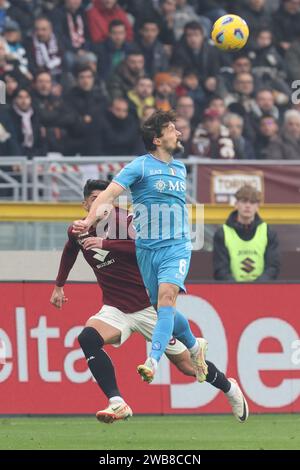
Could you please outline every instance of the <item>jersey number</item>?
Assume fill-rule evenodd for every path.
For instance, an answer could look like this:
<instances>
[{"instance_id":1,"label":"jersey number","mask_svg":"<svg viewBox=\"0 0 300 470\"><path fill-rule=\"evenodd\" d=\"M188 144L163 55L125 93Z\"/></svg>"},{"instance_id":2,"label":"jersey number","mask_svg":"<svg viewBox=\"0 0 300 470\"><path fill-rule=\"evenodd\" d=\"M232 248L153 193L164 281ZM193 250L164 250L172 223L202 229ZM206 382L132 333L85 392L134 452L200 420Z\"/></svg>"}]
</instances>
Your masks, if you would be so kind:
<instances>
[{"instance_id":1,"label":"jersey number","mask_svg":"<svg viewBox=\"0 0 300 470\"><path fill-rule=\"evenodd\" d=\"M179 273L183 276L185 275L186 271L187 263L185 259L181 259L179 263Z\"/></svg>"}]
</instances>

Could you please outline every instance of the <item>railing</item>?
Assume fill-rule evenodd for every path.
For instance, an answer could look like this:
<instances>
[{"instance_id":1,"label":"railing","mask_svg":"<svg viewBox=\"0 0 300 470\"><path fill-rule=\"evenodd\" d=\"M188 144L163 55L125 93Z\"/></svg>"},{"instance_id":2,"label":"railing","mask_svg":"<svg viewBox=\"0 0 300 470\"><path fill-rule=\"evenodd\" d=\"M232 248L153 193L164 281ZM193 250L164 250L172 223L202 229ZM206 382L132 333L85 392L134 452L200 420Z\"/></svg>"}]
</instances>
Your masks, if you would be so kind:
<instances>
[{"instance_id":1,"label":"railing","mask_svg":"<svg viewBox=\"0 0 300 470\"><path fill-rule=\"evenodd\" d=\"M28 168L30 164L26 157L0 157L0 198L17 201L24 201L28 200Z\"/></svg>"},{"instance_id":2,"label":"railing","mask_svg":"<svg viewBox=\"0 0 300 470\"><path fill-rule=\"evenodd\" d=\"M133 157L62 157L38 157L28 160L24 157L16 158L0 158L0 199L9 201L23 201L46 202L60 201L64 202L71 201L78 201L82 199L82 189L87 178L99 179L111 179L116 174L129 162L133 160ZM188 169L188 183L187 188L188 202L196 202L197 186L197 168L193 158L189 158L184 161Z\"/></svg>"},{"instance_id":3,"label":"railing","mask_svg":"<svg viewBox=\"0 0 300 470\"><path fill-rule=\"evenodd\" d=\"M38 157L28 160L24 157L0 157L0 199L5 201L62 202L78 201L82 199L82 189L87 178L111 179L124 166L134 158L132 157L69 157L51 156L49 157ZM265 161L257 160L220 160L204 159L192 156L184 160L188 171L187 188L187 201L193 203L199 200L199 180L204 168L211 165L220 165L228 167L228 170L232 170L234 166L260 166L268 168L272 166L296 166L300 167L300 161L292 161L286 160L282 161L272 160Z\"/></svg>"}]
</instances>

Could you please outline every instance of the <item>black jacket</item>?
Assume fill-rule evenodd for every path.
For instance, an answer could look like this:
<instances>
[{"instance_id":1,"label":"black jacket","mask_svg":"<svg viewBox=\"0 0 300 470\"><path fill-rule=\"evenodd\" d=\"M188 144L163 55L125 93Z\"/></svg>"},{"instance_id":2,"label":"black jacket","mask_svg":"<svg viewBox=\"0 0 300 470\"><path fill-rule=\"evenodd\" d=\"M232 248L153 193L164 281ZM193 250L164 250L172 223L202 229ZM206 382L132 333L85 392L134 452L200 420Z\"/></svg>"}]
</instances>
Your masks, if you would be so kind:
<instances>
[{"instance_id":1,"label":"black jacket","mask_svg":"<svg viewBox=\"0 0 300 470\"><path fill-rule=\"evenodd\" d=\"M58 152L64 154L67 147L68 137L68 130L72 130L74 128L76 117L68 105L66 105L61 98L53 95L43 96L35 92L33 95L34 106L38 113L40 120L41 132L45 141L46 152Z\"/></svg>"},{"instance_id":2,"label":"black jacket","mask_svg":"<svg viewBox=\"0 0 300 470\"><path fill-rule=\"evenodd\" d=\"M279 10L274 13L272 22L272 26L273 32L275 39L278 43L283 41L286 42L291 42L297 38L300 34L300 13L292 15L285 11L282 6Z\"/></svg>"},{"instance_id":3,"label":"black jacket","mask_svg":"<svg viewBox=\"0 0 300 470\"><path fill-rule=\"evenodd\" d=\"M185 70L196 70L199 75L202 85L208 77L215 77L218 75L220 66L219 55L217 49L206 41L204 41L201 51L197 54L194 54L192 50L187 44L184 37L178 44L175 48L171 60L172 65L181 67Z\"/></svg>"},{"instance_id":4,"label":"black jacket","mask_svg":"<svg viewBox=\"0 0 300 470\"><path fill-rule=\"evenodd\" d=\"M214 236L213 259L214 279L222 281L230 281L235 282L230 269L230 260L229 253L225 245L223 227L220 227L216 232ZM278 243L277 234L268 225L267 232L268 242L264 256L265 266L263 274L254 282L273 280L279 276L280 265ZM234 228L241 239L248 241L254 237L258 226L263 222L259 215L257 213L254 220L249 226L240 224L237 220L237 211L233 211L229 216L226 223L229 227Z\"/></svg>"},{"instance_id":5,"label":"black jacket","mask_svg":"<svg viewBox=\"0 0 300 470\"><path fill-rule=\"evenodd\" d=\"M129 113L128 117L122 120L117 118L109 111L107 111L103 121L103 154L112 156L125 155L123 156L131 155L135 156L141 152L141 142L139 128L139 123L135 116Z\"/></svg>"},{"instance_id":6,"label":"black jacket","mask_svg":"<svg viewBox=\"0 0 300 470\"><path fill-rule=\"evenodd\" d=\"M37 156L43 156L46 152L44 139L42 139L40 128L40 120L37 112L35 109L31 119L33 134L33 146L30 148L23 146L24 137L22 129L22 119L11 107L10 114L10 119L11 119L17 143L21 148L22 154L30 158Z\"/></svg>"}]
</instances>

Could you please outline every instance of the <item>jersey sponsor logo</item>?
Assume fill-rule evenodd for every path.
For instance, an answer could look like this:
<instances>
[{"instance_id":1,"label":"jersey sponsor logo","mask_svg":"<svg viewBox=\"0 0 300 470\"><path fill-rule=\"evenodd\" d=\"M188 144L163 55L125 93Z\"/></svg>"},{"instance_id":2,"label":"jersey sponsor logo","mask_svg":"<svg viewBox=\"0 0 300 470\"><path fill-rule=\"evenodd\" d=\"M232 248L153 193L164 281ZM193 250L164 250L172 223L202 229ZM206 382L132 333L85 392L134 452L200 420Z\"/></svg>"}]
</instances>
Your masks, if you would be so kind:
<instances>
[{"instance_id":1,"label":"jersey sponsor logo","mask_svg":"<svg viewBox=\"0 0 300 470\"><path fill-rule=\"evenodd\" d=\"M115 263L115 259L112 259L106 262L104 262L101 264L96 265L97 270L98 269L101 269L105 267L109 266L114 263Z\"/></svg>"},{"instance_id":2,"label":"jersey sponsor logo","mask_svg":"<svg viewBox=\"0 0 300 470\"><path fill-rule=\"evenodd\" d=\"M157 191L159 192L163 192L167 189L170 191L185 192L186 190L186 184L184 181L180 181L172 182L171 180L165 181L161 179L156 182L154 186Z\"/></svg>"},{"instance_id":3,"label":"jersey sponsor logo","mask_svg":"<svg viewBox=\"0 0 300 470\"><path fill-rule=\"evenodd\" d=\"M94 254L93 258L99 261L104 262L106 258L110 252L106 250L95 248L94 247L91 251L95 252L95 256Z\"/></svg>"},{"instance_id":4,"label":"jersey sponsor logo","mask_svg":"<svg viewBox=\"0 0 300 470\"><path fill-rule=\"evenodd\" d=\"M246 272L247 273L251 273L255 268L255 261L248 257L249 258L244 259L241 263L242 268L241 266L242 271Z\"/></svg>"}]
</instances>

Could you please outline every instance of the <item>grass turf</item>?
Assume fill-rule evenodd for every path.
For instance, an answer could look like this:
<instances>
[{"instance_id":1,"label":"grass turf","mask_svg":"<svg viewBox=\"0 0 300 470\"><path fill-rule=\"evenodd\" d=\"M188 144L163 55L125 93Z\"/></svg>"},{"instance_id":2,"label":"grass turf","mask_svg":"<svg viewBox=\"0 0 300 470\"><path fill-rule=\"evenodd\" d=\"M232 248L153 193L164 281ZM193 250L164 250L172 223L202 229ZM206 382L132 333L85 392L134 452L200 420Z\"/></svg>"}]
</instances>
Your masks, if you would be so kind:
<instances>
[{"instance_id":1,"label":"grass turf","mask_svg":"<svg viewBox=\"0 0 300 470\"><path fill-rule=\"evenodd\" d=\"M157 449L170 450L239 449L300 449L300 415L251 415L247 423L240 424L231 416L136 416L126 422L119 422L109 425L98 423L95 418L70 417L28 418L0 418L0 449L85 449L108 450L123 449L132 450L136 449L147 450Z\"/></svg>"}]
</instances>

